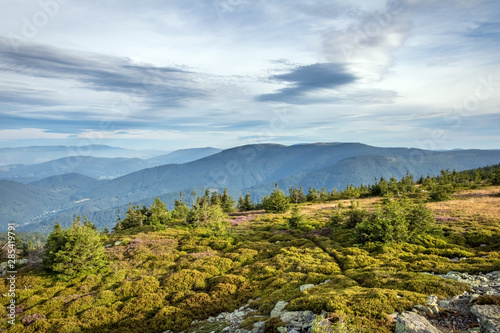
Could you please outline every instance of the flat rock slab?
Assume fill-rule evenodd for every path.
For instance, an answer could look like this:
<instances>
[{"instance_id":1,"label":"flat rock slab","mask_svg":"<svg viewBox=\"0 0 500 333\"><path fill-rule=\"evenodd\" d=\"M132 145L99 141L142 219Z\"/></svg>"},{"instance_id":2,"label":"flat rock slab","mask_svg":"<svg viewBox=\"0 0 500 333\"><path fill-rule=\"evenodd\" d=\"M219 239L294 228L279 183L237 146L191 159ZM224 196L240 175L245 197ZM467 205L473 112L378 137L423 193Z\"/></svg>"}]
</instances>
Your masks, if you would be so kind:
<instances>
[{"instance_id":1,"label":"flat rock slab","mask_svg":"<svg viewBox=\"0 0 500 333\"><path fill-rule=\"evenodd\" d=\"M442 333L438 329L431 324L427 319L413 312L403 312L398 318L396 325L396 333Z\"/></svg>"},{"instance_id":2,"label":"flat rock slab","mask_svg":"<svg viewBox=\"0 0 500 333\"><path fill-rule=\"evenodd\" d=\"M480 321L481 328L480 333L500 333L500 306L492 305L475 305L471 307L471 311Z\"/></svg>"}]
</instances>

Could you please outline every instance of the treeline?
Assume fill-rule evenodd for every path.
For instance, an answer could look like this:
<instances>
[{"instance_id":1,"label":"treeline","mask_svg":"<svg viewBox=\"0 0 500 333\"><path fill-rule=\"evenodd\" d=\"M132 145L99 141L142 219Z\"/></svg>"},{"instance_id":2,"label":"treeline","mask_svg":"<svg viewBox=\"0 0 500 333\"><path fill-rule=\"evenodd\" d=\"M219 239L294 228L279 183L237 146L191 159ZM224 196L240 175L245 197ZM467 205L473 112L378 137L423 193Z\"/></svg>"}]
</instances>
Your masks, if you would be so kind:
<instances>
[{"instance_id":1,"label":"treeline","mask_svg":"<svg viewBox=\"0 0 500 333\"><path fill-rule=\"evenodd\" d=\"M48 235L43 233L35 232L31 233L21 232L15 232L15 242L18 256L22 257L34 252L39 251L43 249L43 244L47 241ZM7 247L3 247L7 242L7 234L1 232L0 237L1 259L7 259Z\"/></svg>"},{"instance_id":2,"label":"treeline","mask_svg":"<svg viewBox=\"0 0 500 333\"><path fill-rule=\"evenodd\" d=\"M164 203L157 197L150 207L130 204L124 220L119 218L114 230L122 230L140 226L149 225L153 231L162 230L172 223L183 223L196 226L209 226L220 232L224 229L224 223L228 213L256 210L264 210L271 213L283 213L288 211L292 204L298 204L307 202L318 203L345 199L349 200L372 197L390 197L401 198L408 197L430 201L441 201L450 199L452 194L459 189L475 188L487 185L500 185L500 164L493 166L460 172L447 170L442 170L438 176L421 177L417 181L412 174L407 174L398 180L394 176L387 180L382 177L370 185L355 186L351 184L341 191L334 189L328 192L324 187L320 190L309 188L306 195L302 187L290 187L287 195L275 185L275 188L271 194L264 197L260 203L254 203L250 194L242 195L236 203L229 195L226 188L222 194L217 191L206 190L204 195L196 198L196 193L191 193L193 198L190 206L184 201L182 193L175 202L173 210L169 211Z\"/></svg>"},{"instance_id":3,"label":"treeline","mask_svg":"<svg viewBox=\"0 0 500 333\"><path fill-rule=\"evenodd\" d=\"M222 194L215 191L206 190L204 196L195 198L192 203L191 207L184 201L182 192L175 201L173 210L169 211L164 203L157 197L149 208L139 205L135 206L130 203L125 219L118 218L115 230L122 230L140 226L149 225L153 231L163 230L170 224L180 222L196 226L209 226L216 232L224 232L227 218L227 214L235 211L235 202L228 194L226 188ZM253 208L253 203L247 202L244 207ZM194 199L196 194L193 191L192 195Z\"/></svg>"},{"instance_id":4,"label":"treeline","mask_svg":"<svg viewBox=\"0 0 500 333\"><path fill-rule=\"evenodd\" d=\"M382 177L372 185L355 187L350 185L340 192L334 190L327 192L324 188L319 191L311 187L306 195L302 188L290 187L288 196L276 185L272 193L264 197L260 203L254 204L249 193L236 202L229 196L226 189L222 193L206 190L203 196L197 197L193 192L191 206L185 202L182 193L175 203L173 210L169 211L166 205L157 197L150 207L130 204L124 220L119 217L114 229L118 231L138 227L149 226L152 231L163 230L170 226L179 225L196 228L205 228L207 236L232 237L227 230L228 222L228 214L238 211L245 211L259 209L272 213L284 213L295 203L291 216L287 219L286 228L306 231L311 229L309 217L300 215L298 204L306 202L321 202L344 199L352 199L349 210L342 209L342 202L338 202L337 209L330 218L328 225L332 229L348 231L360 243L412 242L420 237L433 232L436 227L432 212L425 205L423 200L445 200L459 188L474 188L487 185L500 185L500 165L462 172L442 170L438 177L422 177L415 182L413 175L407 174L399 180L392 178L386 180ZM107 256L103 245L108 229L102 233L89 221L84 216L83 221L77 217L70 229L63 229L60 225L56 224L46 243L44 250L44 265L46 269L58 274L67 279L80 275L91 274L104 269ZM354 198L383 196L382 204L374 211L370 212L361 208ZM39 235L32 234L27 240L33 242Z\"/></svg>"}]
</instances>

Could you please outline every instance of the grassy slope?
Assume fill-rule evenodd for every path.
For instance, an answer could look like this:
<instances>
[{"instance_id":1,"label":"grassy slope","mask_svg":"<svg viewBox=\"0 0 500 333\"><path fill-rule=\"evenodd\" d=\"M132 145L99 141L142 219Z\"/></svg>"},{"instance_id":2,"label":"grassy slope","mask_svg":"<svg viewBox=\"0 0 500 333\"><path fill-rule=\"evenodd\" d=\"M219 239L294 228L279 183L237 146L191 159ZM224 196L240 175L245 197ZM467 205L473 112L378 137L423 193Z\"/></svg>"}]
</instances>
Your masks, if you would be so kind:
<instances>
[{"instance_id":1,"label":"grassy slope","mask_svg":"<svg viewBox=\"0 0 500 333\"><path fill-rule=\"evenodd\" d=\"M288 310L311 310L318 314L324 310L344 319L352 332L391 332L394 326L386 316L392 312L411 309L414 304L424 304L424 298L430 294L445 297L463 292L468 286L420 272L445 273L449 271L486 272L500 269L500 187L490 187L479 190L460 192L450 201L429 204L443 233L416 239L414 244L376 245L354 246L353 232L345 229L324 229L339 202L301 205L301 213L306 215L306 222L297 229L289 230L286 219L290 215L256 214L253 219L231 225L232 238L216 238L204 229L189 230L185 227L170 228L162 232L149 232L148 227L112 234L107 243L124 240L126 244L109 248L111 260L109 273L62 282L38 270L24 271L19 277L17 284L20 294L17 305L24 310L17 319L43 318L26 327L19 324L6 332L162 332L168 329L178 332L185 329L200 332L220 331L220 327L190 326L191 321L238 308L252 298L251 308L260 310L254 315L265 317L248 318L244 325L251 326L252 322L266 319L277 300L289 301ZM376 209L380 198L360 199L363 208ZM326 280L331 281L300 293L299 286L308 283L318 284ZM6 308L1 306L0 316L6 318ZM2 283L0 293L6 293L7 286ZM343 201L343 207L349 207L349 201ZM1 329L9 326L3 320ZM451 258L468 258L455 261ZM3 306L8 298L2 298Z\"/></svg>"}]
</instances>

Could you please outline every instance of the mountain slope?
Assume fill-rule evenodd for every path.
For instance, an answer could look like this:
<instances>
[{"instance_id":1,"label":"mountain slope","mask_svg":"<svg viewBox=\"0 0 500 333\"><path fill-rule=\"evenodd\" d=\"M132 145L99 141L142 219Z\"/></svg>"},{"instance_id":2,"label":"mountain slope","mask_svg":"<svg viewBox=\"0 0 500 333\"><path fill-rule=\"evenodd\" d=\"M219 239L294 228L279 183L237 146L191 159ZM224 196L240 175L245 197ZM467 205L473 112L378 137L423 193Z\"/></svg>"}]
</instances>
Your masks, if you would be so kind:
<instances>
[{"instance_id":1,"label":"mountain slope","mask_svg":"<svg viewBox=\"0 0 500 333\"><path fill-rule=\"evenodd\" d=\"M329 191L334 188L341 190L351 183L355 186L372 184L376 178L383 177L387 179L394 177L399 179L407 173L412 174L417 180L420 176L435 175L439 174L442 169L446 169L450 167L459 171L500 163L500 152L475 150L459 150L444 152L426 151L414 149L397 149L391 151L397 154L382 154L351 157L340 161L332 165L306 173L298 174L280 179L277 184L284 189L292 187L303 187L306 192L309 187L319 189L324 187ZM275 182L264 183L243 190L244 193L249 192L258 200L273 190Z\"/></svg>"},{"instance_id":2,"label":"mountain slope","mask_svg":"<svg viewBox=\"0 0 500 333\"><path fill-rule=\"evenodd\" d=\"M115 157L130 158L134 157L143 158L150 158L158 155L162 153L157 151L142 151L115 147L103 145L87 145L83 146L38 146L26 147L4 148L0 148L0 165L23 164L32 164L43 163L49 161L74 156L87 156L113 158Z\"/></svg>"},{"instance_id":3,"label":"mountain slope","mask_svg":"<svg viewBox=\"0 0 500 333\"><path fill-rule=\"evenodd\" d=\"M168 164L181 164L191 162L220 152L223 150L209 147L204 148L199 148L185 149L177 150L171 153L151 158L145 161L151 166L158 166Z\"/></svg>"},{"instance_id":4,"label":"mountain slope","mask_svg":"<svg viewBox=\"0 0 500 333\"><path fill-rule=\"evenodd\" d=\"M146 168L158 166L166 164L178 164L190 162L205 157L212 155L221 151L220 149L210 148L191 149L179 150L174 152L145 160L137 158L113 157L115 158L103 157L95 157L82 155L65 157L59 159L37 164L17 164L0 166L0 179L8 180L12 180L26 184L49 177L62 174L73 173L77 173L98 179L111 179L126 175Z\"/></svg>"},{"instance_id":5,"label":"mountain slope","mask_svg":"<svg viewBox=\"0 0 500 333\"><path fill-rule=\"evenodd\" d=\"M325 188L330 191L334 188L344 189L347 184L372 184L375 177L399 178L409 172L416 177L437 174L442 169L450 168L460 170L496 164L500 162L500 151L466 150L441 152L402 148L379 148L357 143L320 143L291 146L267 144L242 146L226 150L195 161L183 164L172 164L141 170L115 179L89 183L89 187L78 187L73 183L64 181L57 184L58 191L47 194L56 196L64 193L64 200L68 205L65 213L90 214L97 211L122 207L130 202L141 202L145 199L159 196L171 198L167 203L170 207L180 191L190 192L194 188L198 193L206 188L222 189L227 188L235 195L249 192L257 200L270 193L276 181L286 192L290 186ZM100 223L114 224L115 218ZM44 189L43 182L32 185ZM1 216L0 221L4 223L9 216Z\"/></svg>"},{"instance_id":6,"label":"mountain slope","mask_svg":"<svg viewBox=\"0 0 500 333\"><path fill-rule=\"evenodd\" d=\"M30 165L11 165L0 167L0 179L14 180L19 182L28 183L43 179L52 176L70 173L79 173L86 176L99 179L107 179L114 178L140 170L151 166L142 159L134 158L107 158L87 156L71 156L38 164Z\"/></svg>"},{"instance_id":7,"label":"mountain slope","mask_svg":"<svg viewBox=\"0 0 500 333\"><path fill-rule=\"evenodd\" d=\"M66 201L62 195L55 193L51 193L49 190L19 183L11 181L4 181L0 180L0 202L1 200L0 210L1 222L4 224L13 221L23 224L29 221L30 222L47 214L51 211L59 209L65 205Z\"/></svg>"}]
</instances>

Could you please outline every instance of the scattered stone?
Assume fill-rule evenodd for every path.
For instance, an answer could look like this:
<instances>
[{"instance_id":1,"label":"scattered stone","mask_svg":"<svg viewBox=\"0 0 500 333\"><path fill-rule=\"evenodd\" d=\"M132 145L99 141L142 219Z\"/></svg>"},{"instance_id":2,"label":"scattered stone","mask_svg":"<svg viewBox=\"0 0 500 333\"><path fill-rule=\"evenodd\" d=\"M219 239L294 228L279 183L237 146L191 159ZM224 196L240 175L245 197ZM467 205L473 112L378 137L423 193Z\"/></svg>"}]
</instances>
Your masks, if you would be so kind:
<instances>
[{"instance_id":1,"label":"scattered stone","mask_svg":"<svg viewBox=\"0 0 500 333\"><path fill-rule=\"evenodd\" d=\"M436 295L427 296L425 305L416 305L412 311L401 314L396 312L386 317L390 321L396 323L396 333L438 333L443 332L480 333L488 332L500 333L500 306L488 305L475 305L477 298L483 295L489 295L500 296L500 271L486 274L470 275L468 273L450 272L444 275L434 275L469 284L472 290L440 301ZM286 322L286 327L279 328L279 332L294 333L302 333L311 332L311 328L314 324L316 315L310 311L286 311L287 301L278 301L271 312L271 317L279 317L281 321ZM230 313L222 313L215 317L210 317L204 322L221 323L221 327L226 327L220 332L233 333L263 333L267 318L263 317L261 321L256 322L251 330L239 328L244 319L254 310L250 308L251 298L246 304ZM316 286L311 284L299 286L301 291ZM197 321L198 326L205 321ZM319 284L324 284L330 282L327 280ZM321 315L328 316L327 312ZM403 298L399 294L397 298Z\"/></svg>"},{"instance_id":2,"label":"scattered stone","mask_svg":"<svg viewBox=\"0 0 500 333\"><path fill-rule=\"evenodd\" d=\"M433 314L433 311L429 307L421 305L415 305L414 308L415 309L422 312L426 314Z\"/></svg>"},{"instance_id":3,"label":"scattered stone","mask_svg":"<svg viewBox=\"0 0 500 333\"><path fill-rule=\"evenodd\" d=\"M434 305L430 307L430 309L432 312L432 314L437 315L440 313L439 307L436 305Z\"/></svg>"},{"instance_id":4,"label":"scattered stone","mask_svg":"<svg viewBox=\"0 0 500 333\"><path fill-rule=\"evenodd\" d=\"M437 305L438 299L438 297L434 295L430 295L430 296L426 298L427 306L431 307Z\"/></svg>"},{"instance_id":5,"label":"scattered stone","mask_svg":"<svg viewBox=\"0 0 500 333\"><path fill-rule=\"evenodd\" d=\"M259 332L264 329L264 327L266 323L265 321L261 321L254 323L253 327L255 328L251 331L254 332Z\"/></svg>"},{"instance_id":6,"label":"scattered stone","mask_svg":"<svg viewBox=\"0 0 500 333\"><path fill-rule=\"evenodd\" d=\"M124 243L123 241L116 241L114 244L114 246L118 246Z\"/></svg>"},{"instance_id":7,"label":"scattered stone","mask_svg":"<svg viewBox=\"0 0 500 333\"><path fill-rule=\"evenodd\" d=\"M271 312L270 316L273 317L279 317L283 313L286 306L287 306L288 302L282 301L278 301L275 306Z\"/></svg>"},{"instance_id":8,"label":"scattered stone","mask_svg":"<svg viewBox=\"0 0 500 333\"><path fill-rule=\"evenodd\" d=\"M305 284L300 286L300 291L302 292L307 289L314 287L316 286L313 284Z\"/></svg>"}]
</instances>

